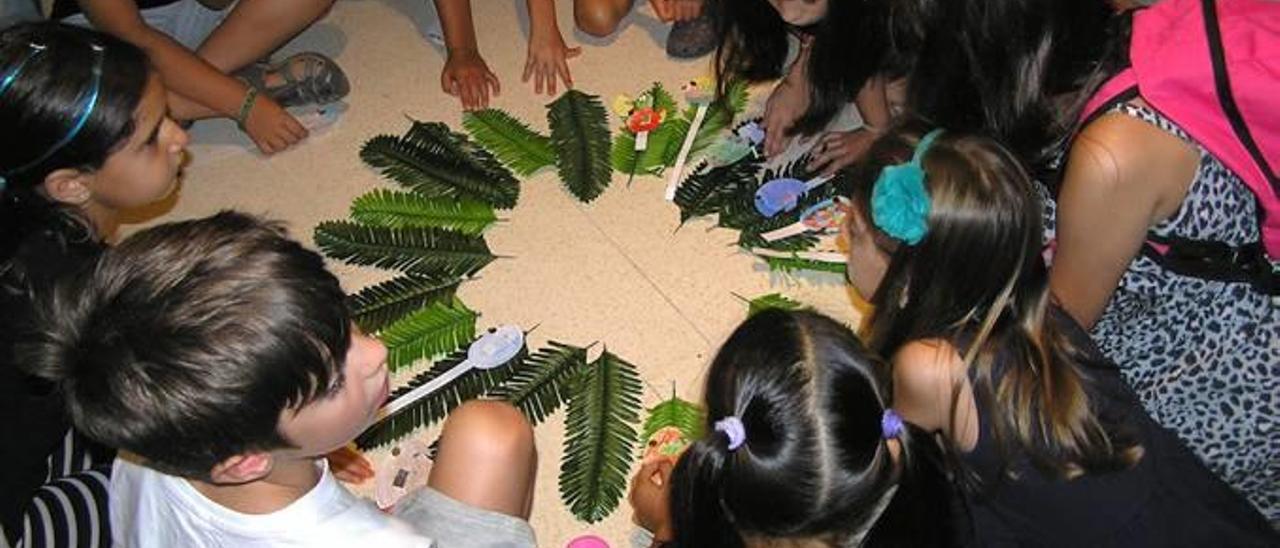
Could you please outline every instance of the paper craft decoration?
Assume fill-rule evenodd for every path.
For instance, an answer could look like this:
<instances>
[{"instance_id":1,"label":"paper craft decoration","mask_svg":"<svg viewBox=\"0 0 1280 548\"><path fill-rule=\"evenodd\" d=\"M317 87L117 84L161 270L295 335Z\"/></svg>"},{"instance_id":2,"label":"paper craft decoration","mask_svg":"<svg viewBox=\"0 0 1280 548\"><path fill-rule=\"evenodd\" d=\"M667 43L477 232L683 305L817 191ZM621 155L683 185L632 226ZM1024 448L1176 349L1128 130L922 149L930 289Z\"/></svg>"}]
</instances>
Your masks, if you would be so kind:
<instances>
[{"instance_id":1,"label":"paper craft decoration","mask_svg":"<svg viewBox=\"0 0 1280 548\"><path fill-rule=\"evenodd\" d=\"M688 158L707 113L709 106L714 98L714 83L710 78L702 77L685 84L682 89L685 96L685 100L695 108L694 117L687 131L671 172L668 176L668 183L663 197L668 201L673 201L683 173Z\"/></svg>"},{"instance_id":2,"label":"paper craft decoration","mask_svg":"<svg viewBox=\"0 0 1280 548\"><path fill-rule=\"evenodd\" d=\"M771 218L782 212L789 211L795 208L800 198L807 194L807 193L830 180L833 176L820 176L807 181L791 178L782 178L771 180L760 187L755 194L755 205L758 212L766 218Z\"/></svg>"},{"instance_id":3,"label":"paper craft decoration","mask_svg":"<svg viewBox=\"0 0 1280 548\"><path fill-rule=\"evenodd\" d=\"M684 450L695 440L701 438L704 432L704 413L698 405L676 397L673 385L671 398L650 409L641 434L645 440L642 457L643 462L664 458L675 461Z\"/></svg>"},{"instance_id":4,"label":"paper craft decoration","mask_svg":"<svg viewBox=\"0 0 1280 548\"><path fill-rule=\"evenodd\" d=\"M811 206L802 213L799 221L785 227L761 234L766 241L771 242L806 233L824 233L838 230L844 221L845 209L836 199L828 199Z\"/></svg>"},{"instance_id":5,"label":"paper craft decoration","mask_svg":"<svg viewBox=\"0 0 1280 548\"><path fill-rule=\"evenodd\" d=\"M516 326L506 325L491 330L470 345L467 355L467 359L430 381L387 403L379 413L385 416L395 414L416 401L438 390L473 368L490 369L503 365L515 358L524 347L524 332Z\"/></svg>"},{"instance_id":6,"label":"paper craft decoration","mask_svg":"<svg viewBox=\"0 0 1280 548\"><path fill-rule=\"evenodd\" d=\"M385 511L389 510L407 494L426 486L433 461L432 457L433 453L429 445L419 438L410 438L394 447L391 451L392 458L385 462L376 472L375 501L379 508Z\"/></svg>"}]
</instances>

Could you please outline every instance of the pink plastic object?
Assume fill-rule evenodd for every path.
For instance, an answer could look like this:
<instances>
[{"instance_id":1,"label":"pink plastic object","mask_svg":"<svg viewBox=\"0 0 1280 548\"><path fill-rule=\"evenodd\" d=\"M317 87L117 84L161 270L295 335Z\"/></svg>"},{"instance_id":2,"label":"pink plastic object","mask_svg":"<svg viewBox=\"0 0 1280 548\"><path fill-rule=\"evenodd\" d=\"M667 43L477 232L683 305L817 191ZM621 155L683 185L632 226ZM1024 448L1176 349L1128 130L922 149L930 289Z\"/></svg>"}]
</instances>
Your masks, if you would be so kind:
<instances>
[{"instance_id":1,"label":"pink plastic object","mask_svg":"<svg viewBox=\"0 0 1280 548\"><path fill-rule=\"evenodd\" d=\"M610 548L608 543L603 539L594 535L585 535L576 538L568 542L565 548Z\"/></svg>"}]
</instances>

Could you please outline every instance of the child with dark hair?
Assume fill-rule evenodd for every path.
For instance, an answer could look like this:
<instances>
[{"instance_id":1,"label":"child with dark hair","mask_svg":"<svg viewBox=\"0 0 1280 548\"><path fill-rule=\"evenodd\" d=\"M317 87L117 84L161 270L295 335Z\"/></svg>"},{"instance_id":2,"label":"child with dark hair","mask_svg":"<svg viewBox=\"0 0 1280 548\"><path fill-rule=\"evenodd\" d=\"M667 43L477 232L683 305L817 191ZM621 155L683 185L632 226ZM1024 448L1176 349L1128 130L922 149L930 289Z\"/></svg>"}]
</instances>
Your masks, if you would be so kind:
<instances>
[{"instance_id":1,"label":"child with dark hair","mask_svg":"<svg viewBox=\"0 0 1280 548\"><path fill-rule=\"evenodd\" d=\"M822 132L846 107L855 106L865 127L849 131L825 132L816 143L810 168L830 174L855 161L892 117L887 92L889 81L898 78L889 58L888 3L880 1L848 0L709 0L708 6L718 26L719 42L714 66L722 97L729 82L738 77L752 83L781 78L768 99L762 124L766 129L765 153L771 157L784 151L795 135L812 136Z\"/></svg>"},{"instance_id":2,"label":"child with dark hair","mask_svg":"<svg viewBox=\"0 0 1280 548\"><path fill-rule=\"evenodd\" d=\"M49 531L59 538L81 527L92 527L90 517L103 500L81 494L103 491L101 474L70 478L98 462L110 462L110 453L85 445L80 437L69 434L70 424L63 411L62 394L53 387L21 373L12 347L29 333L35 294L60 278L75 275L92 263L115 233L123 213L162 200L175 187L187 136L166 114L165 88L139 49L105 35L56 23L20 24L0 32L0 140L0 310L0 431L0 512L0 527L11 541L27 536L29 545L56 545L54 539L28 537ZM22 511L32 499L43 508L34 521L23 523ZM87 539L91 531L82 528L80 538ZM74 512L58 500L77 507Z\"/></svg>"},{"instance_id":3,"label":"child with dark hair","mask_svg":"<svg viewBox=\"0 0 1280 548\"><path fill-rule=\"evenodd\" d=\"M923 18L928 37L918 59L909 105L940 126L992 136L1013 150L1044 186L1046 239L1052 241L1051 289L1063 308L1089 332L1101 351L1118 365L1152 417L1179 435L1206 464L1280 527L1280 437L1274 433L1280 414L1280 264L1261 225L1275 218L1260 196L1276 196L1274 177L1263 192L1251 191L1248 168L1230 161L1221 144L1237 142L1234 134L1224 140L1202 130L1205 122L1227 116L1217 99L1231 87L1224 75L1232 73L1239 110L1253 107L1262 121L1280 104L1269 91L1280 83L1261 46L1275 43L1275 3L1257 3L1257 18L1241 12L1252 3L1163 2L1135 13L1115 14L1103 0L959 0L934 3L933 15ZM1160 80L1161 66L1173 66L1192 74L1211 51L1201 18L1208 4L1228 28L1228 21L1259 20L1258 59L1244 40L1223 47L1230 53L1218 82L1212 76L1179 82ZM1136 93L1102 96L1102 85L1134 63L1134 56L1156 69L1143 71ZM1137 47L1165 41L1187 44L1193 58L1178 57L1178 49L1151 53ZM1176 111L1149 102L1148 88ZM1243 78L1249 65L1266 77Z\"/></svg>"},{"instance_id":4,"label":"child with dark hair","mask_svg":"<svg viewBox=\"0 0 1280 548\"><path fill-rule=\"evenodd\" d=\"M158 226L138 233L105 253L94 269L74 283L59 287L37 319L37 334L24 350L32 370L58 384L74 424L89 437L122 450L111 476L111 517L116 545L143 547L211 545L226 546L534 546L528 522L535 457L531 426L513 406L491 402L471 402L457 409L446 423L428 488L409 496L395 508L402 521L382 513L338 484L322 456L349 443L377 414L389 391L385 346L352 326L341 287L320 256L286 237L281 226L226 211L210 218Z\"/></svg>"},{"instance_id":5,"label":"child with dark hair","mask_svg":"<svg viewBox=\"0 0 1280 548\"><path fill-rule=\"evenodd\" d=\"M939 453L929 434L904 421L897 411L889 368L865 349L850 329L820 314L774 310L759 313L740 325L719 350L709 369L705 388L706 436L692 443L674 464L662 458L645 464L633 480L631 497L637 523L655 534L655 545L698 548L761 546L949 546L947 485L935 461Z\"/></svg>"},{"instance_id":6,"label":"child with dark hair","mask_svg":"<svg viewBox=\"0 0 1280 548\"><path fill-rule=\"evenodd\" d=\"M969 519L967 541L975 545L1104 546L1275 546L1280 537L1248 502L1210 472L1179 440L1148 417L1114 365L1100 355L1087 335L1050 297L1048 273L1041 252L1041 224L1037 190L1016 157L991 139L906 126L878 140L852 175L853 190L846 225L850 283L875 306L868 322L870 348L892 358L895 405L906 420L939 437Z\"/></svg>"}]
</instances>

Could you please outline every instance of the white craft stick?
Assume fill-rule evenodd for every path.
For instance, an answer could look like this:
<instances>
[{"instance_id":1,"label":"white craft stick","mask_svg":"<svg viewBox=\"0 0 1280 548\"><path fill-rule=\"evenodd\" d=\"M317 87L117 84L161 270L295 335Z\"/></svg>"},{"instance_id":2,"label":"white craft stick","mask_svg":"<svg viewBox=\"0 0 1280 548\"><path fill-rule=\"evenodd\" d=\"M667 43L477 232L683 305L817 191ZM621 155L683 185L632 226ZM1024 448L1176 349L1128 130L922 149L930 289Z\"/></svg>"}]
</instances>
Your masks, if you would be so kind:
<instances>
[{"instance_id":1,"label":"white craft stick","mask_svg":"<svg viewBox=\"0 0 1280 548\"><path fill-rule=\"evenodd\" d=\"M401 396L386 404L381 412L387 415L392 415L409 405L445 386L460 376L474 368L469 360L465 360L441 375Z\"/></svg>"},{"instance_id":2,"label":"white craft stick","mask_svg":"<svg viewBox=\"0 0 1280 548\"><path fill-rule=\"evenodd\" d=\"M708 108L707 104L699 104L694 117L670 174L664 196L667 201L673 201L681 180L681 176L701 125L705 118Z\"/></svg>"},{"instance_id":3,"label":"white craft stick","mask_svg":"<svg viewBox=\"0 0 1280 548\"><path fill-rule=\"evenodd\" d=\"M761 234L762 238L769 242L780 240L808 232L809 228L801 221L772 231Z\"/></svg>"},{"instance_id":4,"label":"white craft stick","mask_svg":"<svg viewBox=\"0 0 1280 548\"><path fill-rule=\"evenodd\" d=\"M810 191L826 183L834 178L834 175L822 175L809 180L806 184L806 192Z\"/></svg>"},{"instance_id":5,"label":"white craft stick","mask_svg":"<svg viewBox=\"0 0 1280 548\"><path fill-rule=\"evenodd\" d=\"M643 131L636 133L633 150L639 152L647 149L649 131Z\"/></svg>"}]
</instances>

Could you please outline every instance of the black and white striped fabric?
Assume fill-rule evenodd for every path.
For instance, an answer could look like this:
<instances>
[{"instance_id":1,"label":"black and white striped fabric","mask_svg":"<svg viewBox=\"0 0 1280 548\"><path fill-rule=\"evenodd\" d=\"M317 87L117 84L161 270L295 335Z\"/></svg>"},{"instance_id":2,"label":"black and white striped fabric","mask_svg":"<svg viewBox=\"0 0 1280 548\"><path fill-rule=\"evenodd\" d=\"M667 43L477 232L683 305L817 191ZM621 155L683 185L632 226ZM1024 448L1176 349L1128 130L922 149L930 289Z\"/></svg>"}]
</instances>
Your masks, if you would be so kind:
<instances>
[{"instance_id":1,"label":"black and white striped fabric","mask_svg":"<svg viewBox=\"0 0 1280 548\"><path fill-rule=\"evenodd\" d=\"M67 435L61 448L49 457L49 477L25 508L20 531L9 531L0 536L0 544L14 548L95 548L112 546L108 508L108 491L113 455L72 431Z\"/></svg>"}]
</instances>

